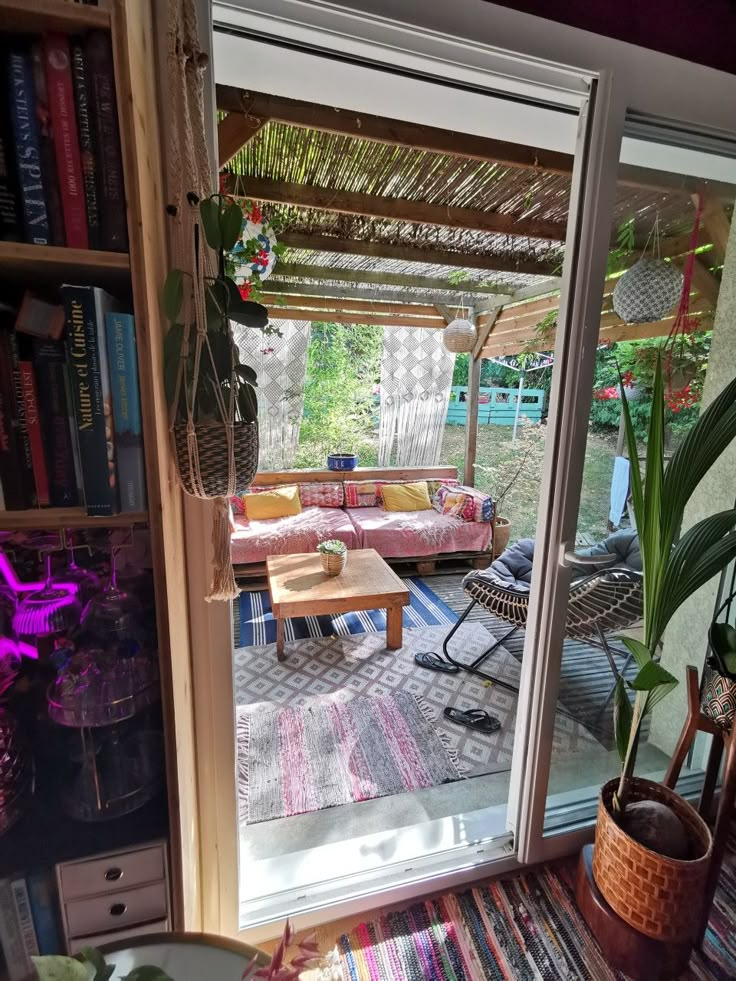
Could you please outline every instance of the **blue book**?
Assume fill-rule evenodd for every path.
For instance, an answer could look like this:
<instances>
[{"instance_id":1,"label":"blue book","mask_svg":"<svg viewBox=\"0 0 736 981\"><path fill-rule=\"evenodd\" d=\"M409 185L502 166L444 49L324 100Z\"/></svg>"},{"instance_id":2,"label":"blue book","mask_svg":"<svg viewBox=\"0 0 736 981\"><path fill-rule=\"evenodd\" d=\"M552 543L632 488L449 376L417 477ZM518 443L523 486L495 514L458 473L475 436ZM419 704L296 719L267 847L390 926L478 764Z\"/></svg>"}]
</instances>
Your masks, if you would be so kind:
<instances>
[{"instance_id":1,"label":"blue book","mask_svg":"<svg viewBox=\"0 0 736 981\"><path fill-rule=\"evenodd\" d=\"M31 911L38 947L41 955L58 954L63 948L63 940L60 929L57 908L57 896L51 874L47 871L36 871L26 876L26 884Z\"/></svg>"},{"instance_id":2,"label":"blue book","mask_svg":"<svg viewBox=\"0 0 736 981\"><path fill-rule=\"evenodd\" d=\"M139 382L136 349L134 317L128 313L108 312L105 319L106 325L108 359L112 397L117 469L121 509L124 513L146 510L146 485L143 448Z\"/></svg>"},{"instance_id":3,"label":"blue book","mask_svg":"<svg viewBox=\"0 0 736 981\"><path fill-rule=\"evenodd\" d=\"M8 93L15 144L15 161L21 193L25 242L33 244L51 244L51 235L42 174L40 140L36 114L36 102L31 54L27 52L10 50L7 62L9 89Z\"/></svg>"}]
</instances>

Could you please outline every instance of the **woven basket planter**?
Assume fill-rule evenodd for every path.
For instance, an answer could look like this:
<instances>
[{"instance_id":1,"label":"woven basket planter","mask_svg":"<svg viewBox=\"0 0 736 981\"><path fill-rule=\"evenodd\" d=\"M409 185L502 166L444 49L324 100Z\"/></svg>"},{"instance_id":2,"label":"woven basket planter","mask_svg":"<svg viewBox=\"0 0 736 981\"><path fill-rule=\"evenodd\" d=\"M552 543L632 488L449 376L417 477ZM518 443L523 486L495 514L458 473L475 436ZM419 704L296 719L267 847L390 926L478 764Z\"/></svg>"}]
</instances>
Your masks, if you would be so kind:
<instances>
[{"instance_id":1,"label":"woven basket planter","mask_svg":"<svg viewBox=\"0 0 736 981\"><path fill-rule=\"evenodd\" d=\"M617 281L613 294L613 306L615 313L628 323L644 323L657 321L665 317L673 308L678 301L682 290L683 275L676 267L657 258L643 257Z\"/></svg>"},{"instance_id":2,"label":"woven basket planter","mask_svg":"<svg viewBox=\"0 0 736 981\"><path fill-rule=\"evenodd\" d=\"M320 552L321 561L323 570L327 575L333 577L341 574L344 569L347 562L347 549L341 553L337 554Z\"/></svg>"},{"instance_id":3,"label":"woven basket planter","mask_svg":"<svg viewBox=\"0 0 736 981\"><path fill-rule=\"evenodd\" d=\"M206 498L225 497L233 493L240 493L248 487L254 478L258 467L259 443L257 423L240 421L233 424L233 447L235 462L235 488L229 487L228 448L226 428L223 423L196 424L195 428L199 470L202 476L202 487ZM192 496L201 497L199 488L195 487L190 471L186 423L177 423L174 427L174 444L179 475L184 490Z\"/></svg>"},{"instance_id":4,"label":"woven basket planter","mask_svg":"<svg viewBox=\"0 0 736 981\"><path fill-rule=\"evenodd\" d=\"M500 556L507 547L510 539L511 524L510 519L500 516L496 516L493 532L493 556L494 560Z\"/></svg>"},{"instance_id":5,"label":"woven basket planter","mask_svg":"<svg viewBox=\"0 0 736 981\"><path fill-rule=\"evenodd\" d=\"M643 846L627 835L613 819L611 811L613 795L618 786L618 779L611 780L602 787L599 800L593 860L593 873L596 884L612 909L627 923L642 933L657 940L681 943L694 941L699 931L706 880L711 857L712 839L707 825L694 809L673 791L658 783L635 777L631 782L630 801L653 800L666 805L682 822L690 840L693 859L679 860L663 856Z\"/></svg>"}]
</instances>

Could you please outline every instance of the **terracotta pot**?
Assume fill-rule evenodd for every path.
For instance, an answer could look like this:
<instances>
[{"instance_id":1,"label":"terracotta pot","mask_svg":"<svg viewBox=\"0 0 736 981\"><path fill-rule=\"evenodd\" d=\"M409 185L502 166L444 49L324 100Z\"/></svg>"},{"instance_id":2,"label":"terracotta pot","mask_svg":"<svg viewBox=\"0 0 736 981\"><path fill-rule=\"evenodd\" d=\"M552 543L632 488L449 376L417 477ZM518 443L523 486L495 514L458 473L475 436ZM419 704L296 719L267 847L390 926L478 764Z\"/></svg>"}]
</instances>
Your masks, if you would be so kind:
<instances>
[{"instance_id":1,"label":"terracotta pot","mask_svg":"<svg viewBox=\"0 0 736 981\"><path fill-rule=\"evenodd\" d=\"M336 576L342 573L345 567L347 560L347 549L338 554L320 552L321 561L323 570L328 576Z\"/></svg>"},{"instance_id":2,"label":"terracotta pot","mask_svg":"<svg viewBox=\"0 0 736 981\"><path fill-rule=\"evenodd\" d=\"M497 516L495 520L495 524L493 532L493 559L497 558L507 548L510 537L511 524L510 519L501 516Z\"/></svg>"},{"instance_id":3,"label":"terracotta pot","mask_svg":"<svg viewBox=\"0 0 736 981\"><path fill-rule=\"evenodd\" d=\"M602 787L599 800L593 859L593 874L597 887L618 916L641 933L658 940L681 943L694 941L698 934L703 913L702 905L712 848L712 838L707 825L694 808L673 791L658 783L639 778L632 778L629 801L653 800L663 804L675 813L684 826L691 844L692 859L684 860L673 859L659 854L641 845L622 830L612 816L612 798L618 786L618 779L611 780Z\"/></svg>"}]
</instances>

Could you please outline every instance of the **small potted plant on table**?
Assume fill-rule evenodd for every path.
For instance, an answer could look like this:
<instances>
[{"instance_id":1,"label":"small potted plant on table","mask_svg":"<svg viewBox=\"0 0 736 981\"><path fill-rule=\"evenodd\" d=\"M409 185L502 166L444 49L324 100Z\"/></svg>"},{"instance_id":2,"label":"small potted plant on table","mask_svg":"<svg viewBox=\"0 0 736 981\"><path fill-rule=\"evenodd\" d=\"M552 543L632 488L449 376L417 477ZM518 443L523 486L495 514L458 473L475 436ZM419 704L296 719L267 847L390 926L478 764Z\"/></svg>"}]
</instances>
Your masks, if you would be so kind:
<instances>
[{"instance_id":1,"label":"small potted plant on table","mask_svg":"<svg viewBox=\"0 0 736 981\"><path fill-rule=\"evenodd\" d=\"M317 545L317 550L321 557L322 566L325 573L329 576L336 576L342 573L347 561L347 547L345 543L336 539L323 541Z\"/></svg>"}]
</instances>

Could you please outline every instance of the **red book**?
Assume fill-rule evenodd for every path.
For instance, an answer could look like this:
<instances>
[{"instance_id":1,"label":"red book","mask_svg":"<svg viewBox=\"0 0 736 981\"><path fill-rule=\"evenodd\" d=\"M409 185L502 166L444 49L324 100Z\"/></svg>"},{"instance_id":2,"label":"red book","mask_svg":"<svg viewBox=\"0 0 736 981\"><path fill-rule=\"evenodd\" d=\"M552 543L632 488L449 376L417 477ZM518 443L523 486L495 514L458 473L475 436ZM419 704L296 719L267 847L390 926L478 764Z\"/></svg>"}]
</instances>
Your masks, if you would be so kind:
<instances>
[{"instance_id":1,"label":"red book","mask_svg":"<svg viewBox=\"0 0 736 981\"><path fill-rule=\"evenodd\" d=\"M33 472L36 486L37 502L41 507L50 505L49 481L44 450L35 376L32 361L22 360L19 363L20 379L25 409L26 426L30 444Z\"/></svg>"},{"instance_id":2,"label":"red book","mask_svg":"<svg viewBox=\"0 0 736 981\"><path fill-rule=\"evenodd\" d=\"M63 35L51 34L43 38L49 106L51 115L59 185L61 196L67 247L89 249L87 218L73 86L70 48L68 38Z\"/></svg>"}]
</instances>

